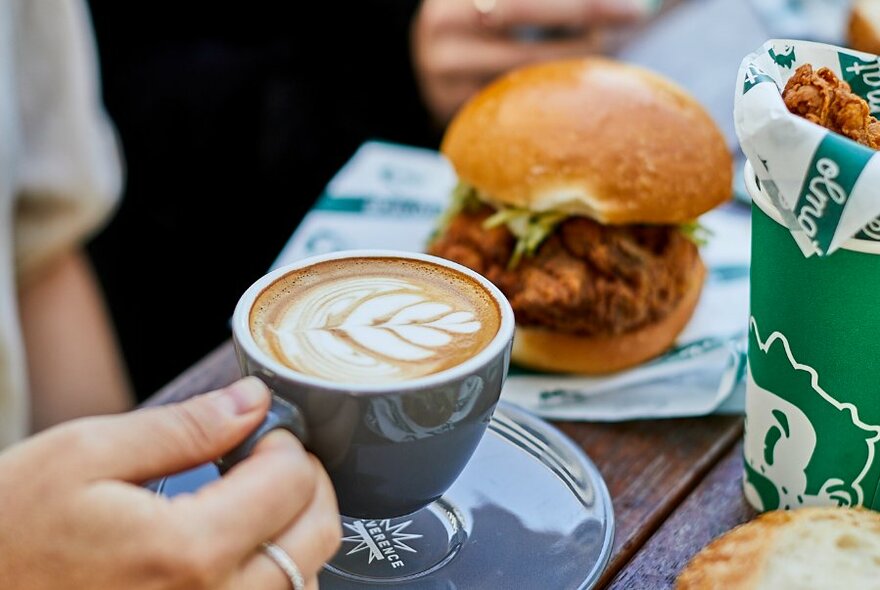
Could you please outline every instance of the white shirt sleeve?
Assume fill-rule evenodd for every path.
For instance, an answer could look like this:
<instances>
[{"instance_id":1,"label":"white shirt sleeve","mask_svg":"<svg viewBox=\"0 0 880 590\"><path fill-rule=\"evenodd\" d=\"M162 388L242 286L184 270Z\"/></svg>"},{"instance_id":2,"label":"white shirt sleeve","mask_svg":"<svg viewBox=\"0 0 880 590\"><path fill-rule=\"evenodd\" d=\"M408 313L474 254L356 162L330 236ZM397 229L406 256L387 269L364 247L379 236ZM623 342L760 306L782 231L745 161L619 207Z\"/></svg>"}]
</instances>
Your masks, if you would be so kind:
<instances>
[{"instance_id":1,"label":"white shirt sleeve","mask_svg":"<svg viewBox=\"0 0 880 590\"><path fill-rule=\"evenodd\" d=\"M16 264L20 274L48 261L52 256L81 241L104 220L119 195L121 182L121 159L111 124L102 107L98 81L96 52L86 8L79 0L13 0L18 14L15 47L17 101L20 129L19 155L16 170Z\"/></svg>"},{"instance_id":2,"label":"white shirt sleeve","mask_svg":"<svg viewBox=\"0 0 880 590\"><path fill-rule=\"evenodd\" d=\"M0 0L0 449L27 435L29 428L29 402L24 351L18 318L17 293L24 275L51 261L52 257L83 241L106 217L119 196L121 181L121 158L111 125L101 106L95 49L86 8L82 0Z\"/></svg>"}]
</instances>

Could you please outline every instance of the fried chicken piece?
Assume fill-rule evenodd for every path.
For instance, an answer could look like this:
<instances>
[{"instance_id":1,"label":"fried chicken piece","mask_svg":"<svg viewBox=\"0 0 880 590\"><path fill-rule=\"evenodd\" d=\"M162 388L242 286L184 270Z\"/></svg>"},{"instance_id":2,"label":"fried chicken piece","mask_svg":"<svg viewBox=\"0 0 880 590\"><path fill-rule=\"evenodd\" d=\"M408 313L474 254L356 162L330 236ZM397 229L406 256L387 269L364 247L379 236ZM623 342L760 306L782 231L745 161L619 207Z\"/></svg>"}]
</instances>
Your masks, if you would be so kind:
<instances>
[{"instance_id":1,"label":"fried chicken piece","mask_svg":"<svg viewBox=\"0 0 880 590\"><path fill-rule=\"evenodd\" d=\"M866 101L852 91L850 85L836 77L833 71L824 67L814 72L811 64L805 64L799 68L786 84L782 97L789 111L873 149L880 149L880 122L870 114L870 109Z\"/></svg>"},{"instance_id":2,"label":"fried chicken piece","mask_svg":"<svg viewBox=\"0 0 880 590\"><path fill-rule=\"evenodd\" d=\"M572 217L561 223L533 256L525 256L514 270L507 267L516 241L504 225L488 230L483 229L482 224L494 211L487 206L477 211L460 213L452 219L446 231L429 248L430 253L456 261L482 274L498 286L510 301L519 325L543 327L579 335L616 334L631 331L663 318L675 308L687 289L698 250L675 226L605 226L585 217Z\"/></svg>"}]
</instances>

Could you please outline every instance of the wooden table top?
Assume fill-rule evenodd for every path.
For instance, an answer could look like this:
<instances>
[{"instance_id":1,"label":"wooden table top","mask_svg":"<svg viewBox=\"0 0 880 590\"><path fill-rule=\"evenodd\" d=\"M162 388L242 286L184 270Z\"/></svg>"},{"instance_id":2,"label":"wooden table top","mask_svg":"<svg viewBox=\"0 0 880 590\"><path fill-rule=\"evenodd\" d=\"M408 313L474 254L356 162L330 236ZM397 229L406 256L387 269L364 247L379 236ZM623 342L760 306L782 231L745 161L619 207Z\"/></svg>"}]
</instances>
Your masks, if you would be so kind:
<instances>
[{"instance_id":1,"label":"wooden table top","mask_svg":"<svg viewBox=\"0 0 880 590\"><path fill-rule=\"evenodd\" d=\"M598 587L616 589L664 589L673 587L675 578L685 563L711 539L754 515L743 499L740 482L742 468L741 449L742 419L733 415L701 418L638 421L610 424L559 422L553 423L587 452L602 473L609 487L615 509L616 531L611 561ZM226 343L148 400L149 405L173 402L229 384L240 377L231 343Z\"/></svg>"}]
</instances>

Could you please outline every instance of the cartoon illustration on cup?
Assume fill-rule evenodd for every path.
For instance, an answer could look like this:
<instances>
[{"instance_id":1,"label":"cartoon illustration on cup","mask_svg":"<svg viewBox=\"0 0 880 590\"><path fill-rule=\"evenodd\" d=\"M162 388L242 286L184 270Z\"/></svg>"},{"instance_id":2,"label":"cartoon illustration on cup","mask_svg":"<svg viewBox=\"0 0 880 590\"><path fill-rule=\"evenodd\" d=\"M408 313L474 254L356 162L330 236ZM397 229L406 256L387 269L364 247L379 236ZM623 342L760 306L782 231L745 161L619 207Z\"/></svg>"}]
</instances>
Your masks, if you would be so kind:
<instances>
[{"instance_id":1,"label":"cartoon illustration on cup","mask_svg":"<svg viewBox=\"0 0 880 590\"><path fill-rule=\"evenodd\" d=\"M880 425L865 424L860 417L858 408L823 389L821 377L812 367L798 362L795 351L785 335L777 331L762 339L757 320L752 316L750 323L750 367L747 384L747 420L744 452L745 464L744 492L750 503L761 510L786 509L809 505L873 506L880 473L880 462L876 458L877 444L880 439Z\"/></svg>"}]
</instances>

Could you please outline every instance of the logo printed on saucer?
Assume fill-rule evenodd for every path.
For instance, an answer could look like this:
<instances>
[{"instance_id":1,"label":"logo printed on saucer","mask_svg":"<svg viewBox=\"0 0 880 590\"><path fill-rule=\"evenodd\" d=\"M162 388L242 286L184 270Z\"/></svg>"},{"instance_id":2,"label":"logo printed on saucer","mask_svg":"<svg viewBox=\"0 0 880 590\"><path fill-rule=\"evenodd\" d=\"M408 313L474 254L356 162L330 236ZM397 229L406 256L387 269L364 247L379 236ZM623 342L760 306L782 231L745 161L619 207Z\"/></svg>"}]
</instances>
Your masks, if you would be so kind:
<instances>
[{"instance_id":1,"label":"logo printed on saucer","mask_svg":"<svg viewBox=\"0 0 880 590\"><path fill-rule=\"evenodd\" d=\"M412 524L412 520L394 524L388 519L374 521L356 520L350 523L343 522L344 527L354 532L354 535L343 537L342 542L357 544L345 554L349 556L364 551L368 551L368 565L375 561L386 560L391 567L396 569L404 566L405 562L400 556L401 551L413 553L419 553L406 542L422 538L424 535L402 532Z\"/></svg>"}]
</instances>

